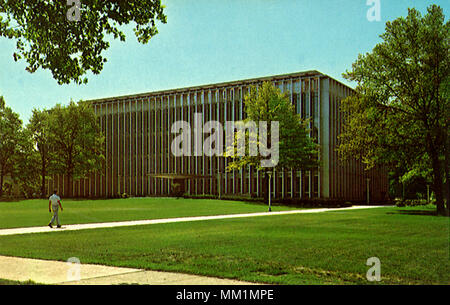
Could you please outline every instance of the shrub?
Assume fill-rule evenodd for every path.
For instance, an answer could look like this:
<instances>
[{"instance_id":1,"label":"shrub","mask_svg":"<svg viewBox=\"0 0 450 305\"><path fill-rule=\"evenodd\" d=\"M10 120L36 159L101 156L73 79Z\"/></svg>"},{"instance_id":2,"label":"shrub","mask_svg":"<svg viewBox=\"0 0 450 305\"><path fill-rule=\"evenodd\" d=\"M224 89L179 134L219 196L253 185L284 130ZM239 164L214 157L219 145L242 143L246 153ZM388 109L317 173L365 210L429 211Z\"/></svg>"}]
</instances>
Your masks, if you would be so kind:
<instances>
[{"instance_id":1,"label":"shrub","mask_svg":"<svg viewBox=\"0 0 450 305\"><path fill-rule=\"evenodd\" d=\"M352 203L351 202L339 199L317 198L312 199L310 198L303 199L297 198L287 198L283 199L277 199L273 200L284 205L299 207L312 208L325 208L346 207L351 207Z\"/></svg>"},{"instance_id":2,"label":"shrub","mask_svg":"<svg viewBox=\"0 0 450 305\"><path fill-rule=\"evenodd\" d=\"M395 205L398 207L406 207L410 206L410 207L414 206L418 206L427 205L428 203L426 199L406 199L404 200L400 199L396 199L395 201Z\"/></svg>"},{"instance_id":3,"label":"shrub","mask_svg":"<svg viewBox=\"0 0 450 305\"><path fill-rule=\"evenodd\" d=\"M171 191L171 196L178 197L182 197L184 193L184 192L181 187L181 184L179 183L172 183L171 186L172 186Z\"/></svg>"}]
</instances>

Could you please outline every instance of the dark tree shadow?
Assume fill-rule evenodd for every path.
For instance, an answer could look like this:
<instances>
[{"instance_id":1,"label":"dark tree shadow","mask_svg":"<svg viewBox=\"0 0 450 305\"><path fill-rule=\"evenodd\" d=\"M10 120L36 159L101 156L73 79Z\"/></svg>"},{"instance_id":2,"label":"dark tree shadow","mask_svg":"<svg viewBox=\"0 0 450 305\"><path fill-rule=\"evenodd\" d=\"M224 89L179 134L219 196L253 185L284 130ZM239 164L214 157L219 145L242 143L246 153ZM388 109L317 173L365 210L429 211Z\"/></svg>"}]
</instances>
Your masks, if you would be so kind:
<instances>
[{"instance_id":1,"label":"dark tree shadow","mask_svg":"<svg viewBox=\"0 0 450 305\"><path fill-rule=\"evenodd\" d=\"M429 210L399 210L395 212L389 212L386 214L395 214L410 215L429 216L437 216L437 211Z\"/></svg>"}]
</instances>

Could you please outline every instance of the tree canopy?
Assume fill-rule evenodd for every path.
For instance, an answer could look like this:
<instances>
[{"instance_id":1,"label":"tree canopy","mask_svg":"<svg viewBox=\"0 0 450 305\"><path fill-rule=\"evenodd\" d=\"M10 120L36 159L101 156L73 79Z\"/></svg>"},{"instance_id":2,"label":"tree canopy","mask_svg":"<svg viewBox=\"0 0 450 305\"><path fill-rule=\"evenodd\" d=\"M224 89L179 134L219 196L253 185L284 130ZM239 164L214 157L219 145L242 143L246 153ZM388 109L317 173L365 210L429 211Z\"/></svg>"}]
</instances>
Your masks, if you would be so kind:
<instances>
[{"instance_id":1,"label":"tree canopy","mask_svg":"<svg viewBox=\"0 0 450 305\"><path fill-rule=\"evenodd\" d=\"M302 120L295 110L287 94L284 94L270 82L264 82L259 88L252 87L244 101L247 117L241 124L246 124L253 121L258 128L259 122L265 122L267 125L266 135L261 134L259 130L241 129L236 132L234 145L227 147L226 155L232 157L233 161L229 163L228 170L239 169L245 166L251 166L264 172L268 171L284 169L303 170L315 168L319 165L318 160L318 146L310 136L307 128L308 120ZM273 149L275 145L279 146L277 150L278 158L276 163L266 167L261 166L261 161L268 158L261 153L261 147L264 151ZM239 139L246 138L245 155L240 157L237 153ZM271 126L275 121L278 125L278 143L271 142L272 136L272 130ZM260 149L259 153L253 156L249 152L250 146L256 143Z\"/></svg>"},{"instance_id":2,"label":"tree canopy","mask_svg":"<svg viewBox=\"0 0 450 305\"><path fill-rule=\"evenodd\" d=\"M55 80L60 84L67 84L73 81L79 84L87 82L86 72L90 71L95 74L100 74L107 59L101 54L109 48L108 36L125 42L126 37L121 29L122 25L135 24L134 31L138 41L144 44L158 33L157 22L167 23L160 0L129 0L125 1L113 0L104 1L98 0L88 0L72 1L60 0L56 1L36 0L11 1L5 0L0 0L0 36L16 40L16 50L13 55L14 60L24 59L28 65L26 70L32 73L41 68L50 70ZM79 14L79 22L69 17L72 10Z\"/></svg>"},{"instance_id":3,"label":"tree canopy","mask_svg":"<svg viewBox=\"0 0 450 305\"><path fill-rule=\"evenodd\" d=\"M0 197L3 193L4 178L7 176L14 177L17 172L19 161L22 157L26 146L26 138L23 132L22 123L17 113L13 112L11 108L6 105L4 98L0 95Z\"/></svg>"},{"instance_id":4,"label":"tree canopy","mask_svg":"<svg viewBox=\"0 0 450 305\"><path fill-rule=\"evenodd\" d=\"M50 169L50 165L53 153L50 149L51 145L50 141L49 128L49 110L32 109L32 116L27 125L26 128L29 133L30 139L34 144L34 149L33 153L39 161L34 163L34 167L38 169L36 172L40 173L41 181L40 194L42 196L46 195L46 179Z\"/></svg>"},{"instance_id":5,"label":"tree canopy","mask_svg":"<svg viewBox=\"0 0 450 305\"><path fill-rule=\"evenodd\" d=\"M418 174L432 180L432 188L436 195L438 214L445 214L444 193L444 183L446 183L446 193L448 199L448 155L450 104L448 91L450 66L449 54L450 44L450 22L446 22L442 9L436 5L431 5L424 16L415 9L408 9L408 15L386 23L386 31L380 36L383 41L376 46L371 53L360 55L352 66L352 70L345 73L344 77L357 83L356 94L342 101L342 109L346 116L344 132L340 135L339 151L342 157L357 156L370 168L378 164L387 164L393 168L406 168L406 175ZM432 169L432 175L427 169Z\"/></svg>"},{"instance_id":6,"label":"tree canopy","mask_svg":"<svg viewBox=\"0 0 450 305\"><path fill-rule=\"evenodd\" d=\"M81 101L77 103L72 101L68 106L63 106L59 104L49 110L48 123L48 138L52 155L50 165L53 173L63 174L68 177L67 184L67 189L71 196L72 186L72 181L83 178L90 173L96 170L100 170L104 159L103 152L103 146L104 138L101 132L99 123L92 106L89 102Z\"/></svg>"}]
</instances>

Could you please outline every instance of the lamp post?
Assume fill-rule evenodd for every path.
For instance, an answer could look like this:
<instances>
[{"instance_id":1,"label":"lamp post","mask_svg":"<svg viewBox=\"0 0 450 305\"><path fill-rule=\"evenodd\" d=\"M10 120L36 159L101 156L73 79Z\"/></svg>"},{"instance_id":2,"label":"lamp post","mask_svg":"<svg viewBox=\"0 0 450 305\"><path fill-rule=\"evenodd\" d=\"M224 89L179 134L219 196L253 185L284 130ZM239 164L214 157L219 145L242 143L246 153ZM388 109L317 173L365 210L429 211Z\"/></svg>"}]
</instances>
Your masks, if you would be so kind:
<instances>
[{"instance_id":1,"label":"lamp post","mask_svg":"<svg viewBox=\"0 0 450 305\"><path fill-rule=\"evenodd\" d=\"M369 205L370 201L370 178L367 178L367 205Z\"/></svg>"},{"instance_id":2,"label":"lamp post","mask_svg":"<svg viewBox=\"0 0 450 305\"><path fill-rule=\"evenodd\" d=\"M118 194L121 198L122 195L121 188L121 176L122 175L118 174Z\"/></svg>"},{"instance_id":3,"label":"lamp post","mask_svg":"<svg viewBox=\"0 0 450 305\"><path fill-rule=\"evenodd\" d=\"M271 212L271 184L272 172L268 172L269 177L268 186L268 199L269 207L268 211Z\"/></svg>"},{"instance_id":4,"label":"lamp post","mask_svg":"<svg viewBox=\"0 0 450 305\"><path fill-rule=\"evenodd\" d=\"M221 172L218 172L217 174L218 190L218 196L220 200L221 198Z\"/></svg>"}]
</instances>

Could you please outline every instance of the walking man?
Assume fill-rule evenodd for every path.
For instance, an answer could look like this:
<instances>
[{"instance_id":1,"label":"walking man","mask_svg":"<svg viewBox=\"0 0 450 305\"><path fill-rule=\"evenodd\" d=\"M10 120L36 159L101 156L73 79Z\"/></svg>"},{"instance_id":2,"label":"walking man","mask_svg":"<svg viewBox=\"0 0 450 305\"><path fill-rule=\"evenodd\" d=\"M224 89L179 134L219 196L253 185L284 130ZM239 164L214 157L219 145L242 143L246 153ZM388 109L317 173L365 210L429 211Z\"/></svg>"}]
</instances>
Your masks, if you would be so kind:
<instances>
[{"instance_id":1,"label":"walking man","mask_svg":"<svg viewBox=\"0 0 450 305\"><path fill-rule=\"evenodd\" d=\"M63 208L60 201L61 200L59 196L57 195L57 191L56 189L51 197L50 195L49 202L49 212L51 213L53 209L53 216L49 224L47 225L51 228L53 228L52 226L55 221L56 221L57 225L57 228L61 228L61 227L58 215L58 210L60 206L62 212L63 210Z\"/></svg>"}]
</instances>

